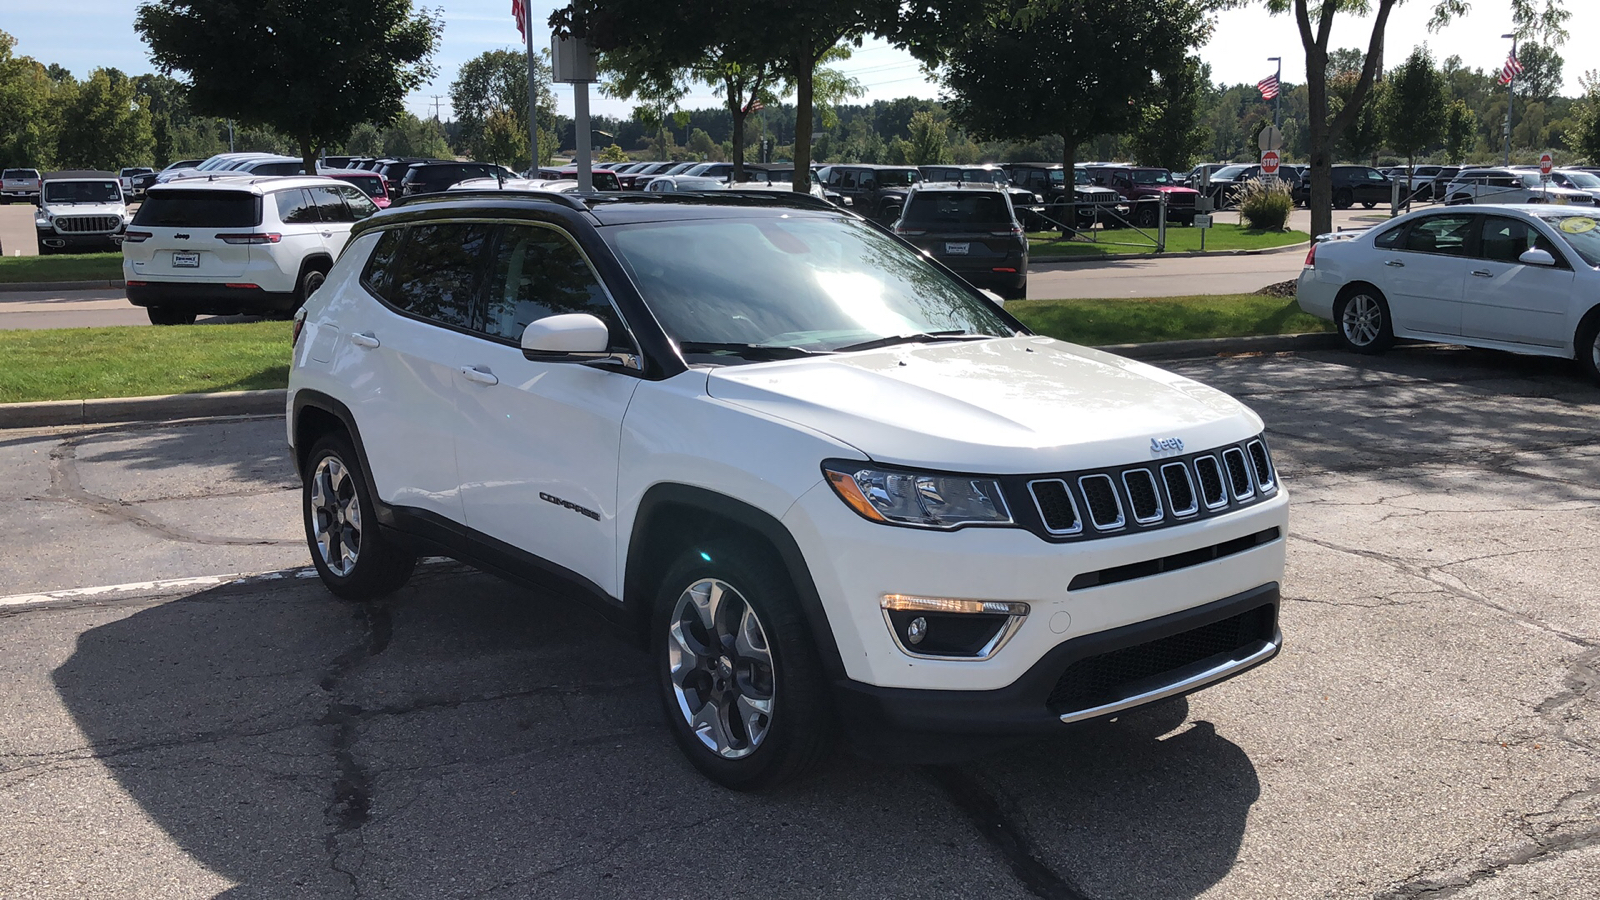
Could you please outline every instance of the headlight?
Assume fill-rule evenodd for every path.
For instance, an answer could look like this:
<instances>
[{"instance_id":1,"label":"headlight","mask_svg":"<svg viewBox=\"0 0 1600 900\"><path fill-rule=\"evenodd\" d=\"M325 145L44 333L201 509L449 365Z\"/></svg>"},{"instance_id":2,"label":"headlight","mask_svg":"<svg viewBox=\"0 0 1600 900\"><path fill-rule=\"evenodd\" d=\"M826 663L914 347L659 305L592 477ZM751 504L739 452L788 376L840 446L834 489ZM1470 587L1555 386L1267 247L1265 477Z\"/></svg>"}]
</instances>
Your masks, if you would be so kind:
<instances>
[{"instance_id":1,"label":"headlight","mask_svg":"<svg viewBox=\"0 0 1600 900\"><path fill-rule=\"evenodd\" d=\"M35 213L36 224L42 226L47 226L51 224L53 218L51 214L45 211L41 210Z\"/></svg>"},{"instance_id":2,"label":"headlight","mask_svg":"<svg viewBox=\"0 0 1600 900\"><path fill-rule=\"evenodd\" d=\"M883 469L849 462L834 461L823 464L824 474L837 495L861 517L880 523L929 528L951 529L964 525L1007 525L1013 522L997 481L992 478Z\"/></svg>"}]
</instances>

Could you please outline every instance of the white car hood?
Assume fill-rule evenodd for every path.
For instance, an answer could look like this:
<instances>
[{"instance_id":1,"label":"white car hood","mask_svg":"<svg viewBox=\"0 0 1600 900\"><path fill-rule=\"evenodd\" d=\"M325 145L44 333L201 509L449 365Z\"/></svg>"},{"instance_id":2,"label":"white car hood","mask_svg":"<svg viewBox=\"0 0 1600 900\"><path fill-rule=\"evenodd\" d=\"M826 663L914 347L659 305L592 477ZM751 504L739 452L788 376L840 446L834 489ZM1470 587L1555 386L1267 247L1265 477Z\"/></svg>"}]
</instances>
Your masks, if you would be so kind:
<instances>
[{"instance_id":1,"label":"white car hood","mask_svg":"<svg viewBox=\"0 0 1600 900\"><path fill-rule=\"evenodd\" d=\"M95 204L83 203L48 203L41 208L55 216L106 215L120 217L125 213L127 207L123 203L99 203Z\"/></svg>"},{"instance_id":2,"label":"white car hood","mask_svg":"<svg viewBox=\"0 0 1600 900\"><path fill-rule=\"evenodd\" d=\"M1228 395L1181 376L1115 355L1042 337L898 346L880 350L714 369L706 387L713 398L809 427L855 447L870 458L883 463L994 474L1043 473L1133 463L1177 452L1152 450L1152 440L1180 439L1186 452L1246 439L1262 430L1260 418Z\"/></svg>"}]
</instances>

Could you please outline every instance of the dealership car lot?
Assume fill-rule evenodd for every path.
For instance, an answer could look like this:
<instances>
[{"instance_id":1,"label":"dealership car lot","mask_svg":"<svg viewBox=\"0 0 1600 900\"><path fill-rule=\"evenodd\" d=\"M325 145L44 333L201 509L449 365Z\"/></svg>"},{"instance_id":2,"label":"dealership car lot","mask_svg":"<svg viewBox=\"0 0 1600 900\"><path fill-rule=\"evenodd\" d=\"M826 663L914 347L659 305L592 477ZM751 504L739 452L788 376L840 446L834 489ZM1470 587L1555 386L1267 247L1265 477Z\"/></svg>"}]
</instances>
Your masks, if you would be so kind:
<instances>
[{"instance_id":1,"label":"dealership car lot","mask_svg":"<svg viewBox=\"0 0 1600 900\"><path fill-rule=\"evenodd\" d=\"M776 794L736 795L707 784L673 751L639 653L573 607L446 564L425 565L410 588L379 606L340 605L313 579L294 575L0 601L0 669L14 699L0 723L0 866L0 895L25 897L348 896L681 896L1416 897L1459 880L1458 898L1583 897L1599 873L1600 605L1587 581L1597 562L1600 393L1563 361L1414 346L1372 360L1336 352L1168 363L1243 399L1264 416L1292 502L1282 655L1270 665L1190 699L951 768L910 768L839 757L817 778ZM276 419L0 434L0 595L305 565L298 491Z\"/></svg>"}]
</instances>

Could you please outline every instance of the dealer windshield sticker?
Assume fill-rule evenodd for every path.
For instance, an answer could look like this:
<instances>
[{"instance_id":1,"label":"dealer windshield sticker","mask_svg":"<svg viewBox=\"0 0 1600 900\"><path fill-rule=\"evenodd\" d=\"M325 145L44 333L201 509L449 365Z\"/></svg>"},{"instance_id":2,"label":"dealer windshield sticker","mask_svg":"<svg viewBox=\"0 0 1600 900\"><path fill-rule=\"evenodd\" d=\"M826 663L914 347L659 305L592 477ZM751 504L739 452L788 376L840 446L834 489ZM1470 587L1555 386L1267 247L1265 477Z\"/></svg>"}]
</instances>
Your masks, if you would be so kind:
<instances>
[{"instance_id":1,"label":"dealer windshield sticker","mask_svg":"<svg viewBox=\"0 0 1600 900\"><path fill-rule=\"evenodd\" d=\"M1570 217L1562 220L1559 224L1560 229L1566 233L1575 235L1590 232L1598 226L1595 219L1587 217Z\"/></svg>"}]
</instances>

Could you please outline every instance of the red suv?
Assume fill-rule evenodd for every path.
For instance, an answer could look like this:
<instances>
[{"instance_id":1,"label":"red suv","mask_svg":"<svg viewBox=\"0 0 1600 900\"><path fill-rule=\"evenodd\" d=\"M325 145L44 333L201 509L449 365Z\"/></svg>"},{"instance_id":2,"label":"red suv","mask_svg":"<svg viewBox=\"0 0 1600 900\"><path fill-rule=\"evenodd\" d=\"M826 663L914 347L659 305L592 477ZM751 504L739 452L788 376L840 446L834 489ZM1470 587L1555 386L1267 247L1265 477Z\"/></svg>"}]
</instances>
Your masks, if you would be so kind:
<instances>
[{"instance_id":1,"label":"red suv","mask_svg":"<svg viewBox=\"0 0 1600 900\"><path fill-rule=\"evenodd\" d=\"M1160 199L1165 195L1167 206L1167 221L1192 225L1196 211L1196 201L1200 192L1181 185L1168 169L1153 167L1097 167L1089 171L1095 183L1110 187L1130 202L1130 220L1136 227L1147 228L1156 226Z\"/></svg>"},{"instance_id":2,"label":"red suv","mask_svg":"<svg viewBox=\"0 0 1600 900\"><path fill-rule=\"evenodd\" d=\"M362 190L378 208L382 209L390 206L389 186L386 178L379 173L357 169L324 169L318 171L319 175L347 182Z\"/></svg>"}]
</instances>

